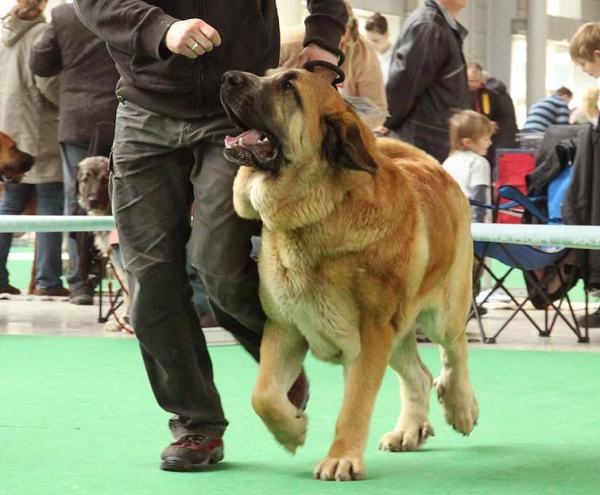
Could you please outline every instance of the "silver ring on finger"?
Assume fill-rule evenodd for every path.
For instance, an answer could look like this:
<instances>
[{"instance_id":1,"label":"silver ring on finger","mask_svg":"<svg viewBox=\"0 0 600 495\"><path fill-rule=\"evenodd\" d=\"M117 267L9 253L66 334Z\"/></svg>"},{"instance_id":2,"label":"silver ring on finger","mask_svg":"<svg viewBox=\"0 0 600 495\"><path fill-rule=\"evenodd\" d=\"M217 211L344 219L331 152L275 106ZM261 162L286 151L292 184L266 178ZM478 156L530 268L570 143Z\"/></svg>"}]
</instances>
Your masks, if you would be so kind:
<instances>
[{"instance_id":1,"label":"silver ring on finger","mask_svg":"<svg viewBox=\"0 0 600 495\"><path fill-rule=\"evenodd\" d=\"M191 50L195 52L199 45L199 44L200 43L196 42L192 45Z\"/></svg>"}]
</instances>

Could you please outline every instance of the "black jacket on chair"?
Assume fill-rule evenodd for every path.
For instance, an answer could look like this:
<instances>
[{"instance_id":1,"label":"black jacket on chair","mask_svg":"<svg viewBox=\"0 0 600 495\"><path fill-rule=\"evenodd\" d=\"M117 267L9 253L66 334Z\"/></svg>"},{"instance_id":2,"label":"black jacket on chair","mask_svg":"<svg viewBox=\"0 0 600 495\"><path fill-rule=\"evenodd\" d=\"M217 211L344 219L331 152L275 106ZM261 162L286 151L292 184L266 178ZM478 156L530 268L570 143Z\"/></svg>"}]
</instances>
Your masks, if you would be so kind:
<instances>
[{"instance_id":1,"label":"black jacket on chair","mask_svg":"<svg viewBox=\"0 0 600 495\"><path fill-rule=\"evenodd\" d=\"M600 226L600 134L589 125L585 125L586 131L580 134L577 141L577 151L575 155L573 175L562 206L563 218L566 224L579 225ZM579 250L578 257L583 279L587 290L600 288L600 250Z\"/></svg>"},{"instance_id":2,"label":"black jacket on chair","mask_svg":"<svg viewBox=\"0 0 600 495\"><path fill-rule=\"evenodd\" d=\"M527 176L528 194L534 196L545 195L547 186L552 179L557 176L570 161L573 165L572 177L562 204L562 214L563 222L568 225L579 225L600 226L600 136L592 126L587 125L556 125L548 128L537 154L535 171ZM577 261L586 289L600 288L600 250L579 249L577 253Z\"/></svg>"}]
</instances>

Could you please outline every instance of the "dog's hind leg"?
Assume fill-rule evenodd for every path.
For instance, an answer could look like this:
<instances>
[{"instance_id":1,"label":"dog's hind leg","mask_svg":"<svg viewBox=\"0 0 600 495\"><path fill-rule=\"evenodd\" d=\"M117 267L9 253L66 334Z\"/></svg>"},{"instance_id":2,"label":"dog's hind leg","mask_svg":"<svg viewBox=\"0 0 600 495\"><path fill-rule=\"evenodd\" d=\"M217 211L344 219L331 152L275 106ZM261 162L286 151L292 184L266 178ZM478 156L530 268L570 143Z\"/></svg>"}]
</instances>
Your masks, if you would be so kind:
<instances>
[{"instance_id":1,"label":"dog's hind leg","mask_svg":"<svg viewBox=\"0 0 600 495\"><path fill-rule=\"evenodd\" d=\"M253 408L276 438L288 451L295 453L297 447L303 445L306 437L307 425L307 417L288 400L287 393L299 374L308 349L308 344L302 335L294 329L285 329L272 320L268 319L265 325L263 337L261 342L259 372L256 384L252 396L252 404Z\"/></svg>"},{"instance_id":2,"label":"dog's hind leg","mask_svg":"<svg viewBox=\"0 0 600 495\"><path fill-rule=\"evenodd\" d=\"M439 401L443 406L446 420L456 430L466 435L472 431L478 420L479 410L468 374L467 342L466 333L458 341L443 343L441 351L442 367L441 374L434 382Z\"/></svg>"},{"instance_id":3,"label":"dog's hind leg","mask_svg":"<svg viewBox=\"0 0 600 495\"><path fill-rule=\"evenodd\" d=\"M448 315L445 310L441 309L432 313L432 317L423 319L422 324L424 331L430 339L441 346L441 352L442 369L439 377L434 382L439 401L443 407L446 420L454 429L466 435L472 431L477 422L479 411L478 405L470 382L468 368L468 342L466 334L466 319L461 315Z\"/></svg>"},{"instance_id":4,"label":"dog's hind leg","mask_svg":"<svg viewBox=\"0 0 600 495\"><path fill-rule=\"evenodd\" d=\"M392 431L382 436L379 445L381 450L396 452L401 451L413 451L419 448L429 436L433 436L433 429L428 422L430 396L433 380L432 374L421 360L417 348L417 343L414 332L408 332L395 346L389 362L390 367L396 371L399 379L402 408L396 425Z\"/></svg>"}]
</instances>

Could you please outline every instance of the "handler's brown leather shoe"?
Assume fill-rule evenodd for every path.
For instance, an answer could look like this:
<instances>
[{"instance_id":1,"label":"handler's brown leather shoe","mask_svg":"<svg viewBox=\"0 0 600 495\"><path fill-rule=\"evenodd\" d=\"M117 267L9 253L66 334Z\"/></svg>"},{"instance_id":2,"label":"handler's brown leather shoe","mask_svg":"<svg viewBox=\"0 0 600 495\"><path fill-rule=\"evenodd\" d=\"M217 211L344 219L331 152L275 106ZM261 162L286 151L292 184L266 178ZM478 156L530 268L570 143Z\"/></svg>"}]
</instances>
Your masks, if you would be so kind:
<instances>
[{"instance_id":1,"label":"handler's brown leather shoe","mask_svg":"<svg viewBox=\"0 0 600 495\"><path fill-rule=\"evenodd\" d=\"M211 438L197 434L189 434L178 438L163 450L161 457L162 460L160 468L167 471L186 472L194 472L201 471L218 462L224 458L224 448L222 439L218 438Z\"/></svg>"}]
</instances>

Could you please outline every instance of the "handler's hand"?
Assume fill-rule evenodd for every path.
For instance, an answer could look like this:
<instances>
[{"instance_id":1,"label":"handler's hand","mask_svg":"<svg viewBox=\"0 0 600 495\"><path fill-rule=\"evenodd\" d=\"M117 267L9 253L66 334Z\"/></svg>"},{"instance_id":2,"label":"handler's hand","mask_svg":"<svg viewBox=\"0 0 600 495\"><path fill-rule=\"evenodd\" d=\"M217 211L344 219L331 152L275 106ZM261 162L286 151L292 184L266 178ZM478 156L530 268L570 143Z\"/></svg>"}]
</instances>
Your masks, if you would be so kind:
<instances>
[{"instance_id":1,"label":"handler's hand","mask_svg":"<svg viewBox=\"0 0 600 495\"><path fill-rule=\"evenodd\" d=\"M221 39L219 33L211 26L200 19L191 19L183 21L175 21L169 28L165 37L165 43L167 47L171 52L185 56L189 58L194 59L210 51L221 44Z\"/></svg>"},{"instance_id":2,"label":"handler's hand","mask_svg":"<svg viewBox=\"0 0 600 495\"><path fill-rule=\"evenodd\" d=\"M338 56L333 53L326 50L315 44L309 43L299 55L298 64L299 67L303 67L307 62L315 60L320 60L328 62L334 65L338 65ZM316 66L313 70L314 73L328 82L333 82L337 75L336 73L323 67Z\"/></svg>"}]
</instances>

